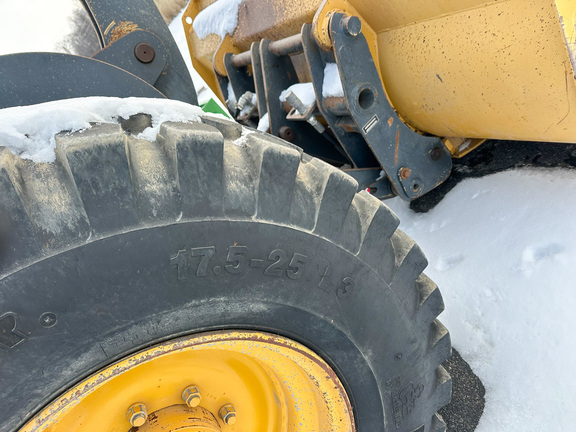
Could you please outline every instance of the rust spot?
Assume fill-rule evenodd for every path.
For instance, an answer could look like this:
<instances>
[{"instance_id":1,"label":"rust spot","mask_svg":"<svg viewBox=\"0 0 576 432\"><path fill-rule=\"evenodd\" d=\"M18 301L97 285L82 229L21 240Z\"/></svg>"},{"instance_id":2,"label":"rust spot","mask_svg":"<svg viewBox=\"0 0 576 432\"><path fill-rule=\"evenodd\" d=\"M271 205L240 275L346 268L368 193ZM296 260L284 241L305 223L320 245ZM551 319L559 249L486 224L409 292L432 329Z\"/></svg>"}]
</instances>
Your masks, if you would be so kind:
<instances>
[{"instance_id":1,"label":"rust spot","mask_svg":"<svg viewBox=\"0 0 576 432\"><path fill-rule=\"evenodd\" d=\"M132 32L139 29L138 25L130 21L122 21L117 24L110 32L110 43L112 43Z\"/></svg>"},{"instance_id":2,"label":"rust spot","mask_svg":"<svg viewBox=\"0 0 576 432\"><path fill-rule=\"evenodd\" d=\"M389 127L391 127L393 125L393 121L394 121L392 117L391 116L388 120L388 122L387 122Z\"/></svg>"}]
</instances>

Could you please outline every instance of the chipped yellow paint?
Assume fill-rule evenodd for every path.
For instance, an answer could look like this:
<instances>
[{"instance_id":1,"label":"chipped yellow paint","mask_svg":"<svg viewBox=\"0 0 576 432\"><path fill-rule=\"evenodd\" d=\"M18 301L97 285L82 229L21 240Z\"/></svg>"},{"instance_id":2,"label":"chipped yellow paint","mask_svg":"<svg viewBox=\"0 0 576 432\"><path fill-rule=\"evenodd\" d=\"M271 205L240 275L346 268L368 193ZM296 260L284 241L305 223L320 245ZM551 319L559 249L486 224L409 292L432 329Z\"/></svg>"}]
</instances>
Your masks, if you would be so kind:
<instances>
[{"instance_id":1,"label":"chipped yellow paint","mask_svg":"<svg viewBox=\"0 0 576 432\"><path fill-rule=\"evenodd\" d=\"M298 343L279 336L259 332L237 331L221 331L201 334L164 343L131 356L106 368L77 385L49 405L22 428L19 432L68 432L125 431L131 428L126 415L128 407L135 403L143 403L147 407L149 425L145 431L174 430L188 425L182 423L186 413L196 413L198 418L206 413L187 407L181 397L183 390L190 385L197 386L202 396L200 408L212 414L223 431L290 432L318 430L337 432L351 432L355 430L352 409L344 388L331 368L315 353ZM219 408L232 403L238 416L235 425L224 425L218 415ZM203 422L205 431L217 431L216 425Z\"/></svg>"}]
</instances>

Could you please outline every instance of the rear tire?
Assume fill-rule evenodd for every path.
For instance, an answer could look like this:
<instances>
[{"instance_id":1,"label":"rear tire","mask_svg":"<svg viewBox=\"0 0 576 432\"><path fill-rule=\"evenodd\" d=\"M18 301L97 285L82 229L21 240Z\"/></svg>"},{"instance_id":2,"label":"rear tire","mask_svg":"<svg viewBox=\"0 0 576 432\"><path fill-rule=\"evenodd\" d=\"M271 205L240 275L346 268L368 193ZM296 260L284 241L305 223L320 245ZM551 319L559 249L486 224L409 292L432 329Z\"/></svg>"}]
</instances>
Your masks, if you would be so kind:
<instances>
[{"instance_id":1,"label":"rear tire","mask_svg":"<svg viewBox=\"0 0 576 432\"><path fill-rule=\"evenodd\" d=\"M233 328L277 333L302 343L324 358L338 374L352 403L357 431L440 431L446 428L435 412L450 401L451 381L441 364L450 354L449 332L435 319L444 307L436 285L421 273L427 264L418 246L397 228L398 219L385 205L365 192L358 192L355 181L335 168L270 135L254 132L243 135L238 124L206 116L201 123L164 123L155 143L134 138L114 124L100 124L85 132L57 136L56 163L48 164L21 160L6 149L0 149L0 213L8 229L0 253L0 345L1 431L15 431L61 392L97 370L133 352L171 338L202 331Z\"/></svg>"}]
</instances>

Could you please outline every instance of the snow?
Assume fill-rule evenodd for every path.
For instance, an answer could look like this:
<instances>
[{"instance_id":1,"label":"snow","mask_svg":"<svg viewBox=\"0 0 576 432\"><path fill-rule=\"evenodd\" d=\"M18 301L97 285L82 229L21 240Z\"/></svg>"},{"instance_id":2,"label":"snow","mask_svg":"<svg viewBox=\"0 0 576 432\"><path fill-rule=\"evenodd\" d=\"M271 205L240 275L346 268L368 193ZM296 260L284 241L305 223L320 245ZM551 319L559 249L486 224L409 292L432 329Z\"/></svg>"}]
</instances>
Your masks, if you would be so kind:
<instances>
[{"instance_id":1,"label":"snow","mask_svg":"<svg viewBox=\"0 0 576 432\"><path fill-rule=\"evenodd\" d=\"M242 132L240 138L237 139L233 141L233 145L234 144L240 147L245 147L247 143L247 136L253 133L254 133L254 131L245 127L243 127Z\"/></svg>"},{"instance_id":2,"label":"snow","mask_svg":"<svg viewBox=\"0 0 576 432\"><path fill-rule=\"evenodd\" d=\"M218 0L212 4L198 14L193 21L193 26L194 30L200 39L204 39L210 34L215 34L223 38L228 34L232 34L236 28L238 23L238 9L243 0Z\"/></svg>"},{"instance_id":3,"label":"snow","mask_svg":"<svg viewBox=\"0 0 576 432\"><path fill-rule=\"evenodd\" d=\"M322 94L324 98L331 97L344 97L344 92L340 78L338 68L336 63L327 63L325 67Z\"/></svg>"},{"instance_id":4,"label":"snow","mask_svg":"<svg viewBox=\"0 0 576 432\"><path fill-rule=\"evenodd\" d=\"M260 119L257 126L257 130L265 132L268 132L270 127L269 122L269 117L268 113L265 113Z\"/></svg>"},{"instance_id":5,"label":"snow","mask_svg":"<svg viewBox=\"0 0 576 432\"><path fill-rule=\"evenodd\" d=\"M237 103L237 101L230 81L228 81L227 88L227 100L235 104Z\"/></svg>"},{"instance_id":6,"label":"snow","mask_svg":"<svg viewBox=\"0 0 576 432\"><path fill-rule=\"evenodd\" d=\"M118 122L119 117L126 119L136 113L148 113L152 115L152 126L144 130L138 137L154 141L159 130L161 123L167 121L198 121L200 116L204 114L200 108L179 101L162 99L94 97L63 100L29 106L0 109L0 142L14 153L25 159L30 159L36 162L53 162L55 158L55 142L54 135L62 131L77 131L89 128L91 123Z\"/></svg>"},{"instance_id":7,"label":"snow","mask_svg":"<svg viewBox=\"0 0 576 432\"><path fill-rule=\"evenodd\" d=\"M292 91L301 101L306 107L310 107L316 101L316 97L313 85L310 81L305 83L300 83L292 85L288 88L282 91L279 97L281 102L285 102L288 91Z\"/></svg>"},{"instance_id":8,"label":"snow","mask_svg":"<svg viewBox=\"0 0 576 432\"><path fill-rule=\"evenodd\" d=\"M573 401L573 391L576 387L576 376L571 369L576 363L576 339L573 334L576 324L576 224L572 223L576 210L576 200L570 199L576 190L576 171L532 169L506 172L478 179L465 180L453 189L436 208L425 214L416 214L398 199L386 201L401 219L400 228L416 240L425 252L430 263L426 273L440 286L447 308L440 318L451 333L453 344L486 386L486 408L476 432L573 430L576 419L576 405Z\"/></svg>"}]
</instances>

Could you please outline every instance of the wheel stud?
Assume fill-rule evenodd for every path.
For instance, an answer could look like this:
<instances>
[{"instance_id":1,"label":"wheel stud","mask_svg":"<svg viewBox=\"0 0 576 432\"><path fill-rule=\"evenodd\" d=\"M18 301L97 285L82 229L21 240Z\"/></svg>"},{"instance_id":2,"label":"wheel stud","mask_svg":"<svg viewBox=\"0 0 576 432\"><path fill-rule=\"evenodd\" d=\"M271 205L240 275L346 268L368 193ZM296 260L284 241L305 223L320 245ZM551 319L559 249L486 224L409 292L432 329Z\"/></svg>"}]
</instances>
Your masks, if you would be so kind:
<instances>
[{"instance_id":1,"label":"wheel stud","mask_svg":"<svg viewBox=\"0 0 576 432\"><path fill-rule=\"evenodd\" d=\"M187 405L192 408L196 407L200 404L201 400L201 396L199 390L197 386L190 385L184 390L182 394L182 398Z\"/></svg>"},{"instance_id":2,"label":"wheel stud","mask_svg":"<svg viewBox=\"0 0 576 432\"><path fill-rule=\"evenodd\" d=\"M232 404L229 404L222 406L219 411L219 415L223 422L227 425L231 425L235 424L237 419L236 414L235 408Z\"/></svg>"},{"instance_id":3,"label":"wheel stud","mask_svg":"<svg viewBox=\"0 0 576 432\"><path fill-rule=\"evenodd\" d=\"M140 427L146 422L148 415L147 409L145 405L141 403L137 403L130 406L127 411L127 416L129 421L132 426L136 427Z\"/></svg>"}]
</instances>

